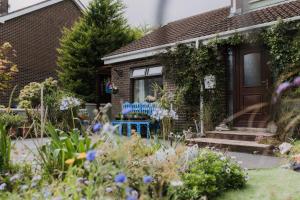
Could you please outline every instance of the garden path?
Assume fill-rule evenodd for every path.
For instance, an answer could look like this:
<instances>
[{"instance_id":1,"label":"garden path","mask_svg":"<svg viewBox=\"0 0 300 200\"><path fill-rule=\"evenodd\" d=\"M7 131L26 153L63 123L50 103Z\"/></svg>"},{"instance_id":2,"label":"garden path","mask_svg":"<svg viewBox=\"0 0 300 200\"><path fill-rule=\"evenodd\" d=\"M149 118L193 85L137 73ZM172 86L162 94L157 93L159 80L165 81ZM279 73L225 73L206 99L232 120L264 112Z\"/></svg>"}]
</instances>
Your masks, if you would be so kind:
<instances>
[{"instance_id":1,"label":"garden path","mask_svg":"<svg viewBox=\"0 0 300 200\"><path fill-rule=\"evenodd\" d=\"M227 153L229 156L233 156L235 157L237 161L242 161L241 165L246 168L250 169L254 169L273 168L278 167L287 163L286 159L276 157L259 155L255 155L246 153L229 152ZM50 141L46 138L42 139L32 139L18 140L14 140L13 143L14 148L13 148L11 157L12 157L13 162L18 163L28 162L32 162L34 160L34 156L36 152L36 146L40 146L48 141ZM93 137L92 136L92 140L94 141L97 139Z\"/></svg>"}]
</instances>

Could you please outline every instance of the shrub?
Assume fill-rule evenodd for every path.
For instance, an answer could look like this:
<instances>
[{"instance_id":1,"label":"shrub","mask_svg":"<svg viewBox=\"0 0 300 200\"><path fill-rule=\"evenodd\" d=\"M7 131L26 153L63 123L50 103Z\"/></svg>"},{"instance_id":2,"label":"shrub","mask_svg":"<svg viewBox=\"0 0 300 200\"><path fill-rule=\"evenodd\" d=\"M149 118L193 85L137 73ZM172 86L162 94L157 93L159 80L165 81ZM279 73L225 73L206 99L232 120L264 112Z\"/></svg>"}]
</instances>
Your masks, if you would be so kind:
<instances>
[{"instance_id":1,"label":"shrub","mask_svg":"<svg viewBox=\"0 0 300 200\"><path fill-rule=\"evenodd\" d=\"M223 192L227 190L233 189L237 189L243 187L246 183L246 175L245 173L238 163L235 162L221 153L217 153L210 150L204 149L199 154L197 158L189 164L189 168L186 172L182 174L182 179L184 184L182 188L177 192L177 199L187 199L194 200L199 199L203 196L207 196L209 198L214 197Z\"/></svg>"},{"instance_id":2,"label":"shrub","mask_svg":"<svg viewBox=\"0 0 300 200\"><path fill-rule=\"evenodd\" d=\"M12 54L14 55L14 52L11 45L9 43L5 43L2 45L0 45L0 92L9 89L10 85L10 81L13 79L14 75L18 72L18 68L17 67L13 62L9 61L8 56Z\"/></svg>"},{"instance_id":3,"label":"shrub","mask_svg":"<svg viewBox=\"0 0 300 200\"><path fill-rule=\"evenodd\" d=\"M7 128L7 129L12 128L17 128L23 124L21 123L25 123L25 121L24 117L16 114L8 113L1 113L0 118L0 124L5 124Z\"/></svg>"},{"instance_id":4,"label":"shrub","mask_svg":"<svg viewBox=\"0 0 300 200\"><path fill-rule=\"evenodd\" d=\"M5 125L0 123L0 172L6 171L9 169L10 165L10 161L11 145L11 140L9 136L8 132Z\"/></svg>"},{"instance_id":5,"label":"shrub","mask_svg":"<svg viewBox=\"0 0 300 200\"><path fill-rule=\"evenodd\" d=\"M20 91L19 98L19 107L22 108L35 108L39 106L41 102L41 90L42 86L43 86L45 98L52 95L52 93L58 89L57 81L52 78L48 78L43 82L42 83L32 82L27 85Z\"/></svg>"}]
</instances>

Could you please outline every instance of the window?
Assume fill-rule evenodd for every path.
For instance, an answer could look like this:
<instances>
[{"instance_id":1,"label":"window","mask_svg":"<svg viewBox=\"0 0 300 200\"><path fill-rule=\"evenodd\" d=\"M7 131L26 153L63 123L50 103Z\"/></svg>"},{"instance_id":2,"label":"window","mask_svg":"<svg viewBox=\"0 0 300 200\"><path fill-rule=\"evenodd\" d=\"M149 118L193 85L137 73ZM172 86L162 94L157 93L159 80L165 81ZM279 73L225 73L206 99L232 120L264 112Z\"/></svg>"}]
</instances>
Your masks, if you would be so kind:
<instances>
[{"instance_id":1,"label":"window","mask_svg":"<svg viewBox=\"0 0 300 200\"><path fill-rule=\"evenodd\" d=\"M260 86L261 84L261 55L258 53L250 53L252 54L248 54L244 55L244 86L249 87Z\"/></svg>"},{"instance_id":2,"label":"window","mask_svg":"<svg viewBox=\"0 0 300 200\"><path fill-rule=\"evenodd\" d=\"M154 92L153 87L154 84L157 84L162 87L163 85L162 72L162 68L160 65L159 67L155 67L139 69L134 69L132 72L131 78L133 78L133 92L134 102L144 102L147 96L154 96Z\"/></svg>"}]
</instances>

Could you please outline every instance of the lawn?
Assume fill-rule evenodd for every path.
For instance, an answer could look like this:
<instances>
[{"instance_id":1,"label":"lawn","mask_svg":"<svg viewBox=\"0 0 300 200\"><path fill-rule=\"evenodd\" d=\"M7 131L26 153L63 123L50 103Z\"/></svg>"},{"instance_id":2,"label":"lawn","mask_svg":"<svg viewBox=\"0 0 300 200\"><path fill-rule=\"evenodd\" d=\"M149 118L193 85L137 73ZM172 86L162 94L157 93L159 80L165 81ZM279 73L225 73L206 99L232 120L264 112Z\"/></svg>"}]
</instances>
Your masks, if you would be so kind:
<instances>
[{"instance_id":1,"label":"lawn","mask_svg":"<svg viewBox=\"0 0 300 200\"><path fill-rule=\"evenodd\" d=\"M246 188L242 190L228 192L216 199L219 200L300 200L300 173L297 173L290 170L282 169L276 168L278 169L260 170L254 170L249 172L250 178Z\"/></svg>"}]
</instances>

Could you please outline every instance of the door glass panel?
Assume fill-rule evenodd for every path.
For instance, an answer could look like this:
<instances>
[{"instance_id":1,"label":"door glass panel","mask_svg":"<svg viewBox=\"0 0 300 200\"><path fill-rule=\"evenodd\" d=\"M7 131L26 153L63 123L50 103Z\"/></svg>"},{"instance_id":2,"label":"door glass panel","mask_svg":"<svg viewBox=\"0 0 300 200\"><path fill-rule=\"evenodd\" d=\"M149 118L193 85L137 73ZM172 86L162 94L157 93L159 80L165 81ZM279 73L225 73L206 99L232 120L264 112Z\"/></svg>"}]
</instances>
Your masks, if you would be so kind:
<instances>
[{"instance_id":1,"label":"door glass panel","mask_svg":"<svg viewBox=\"0 0 300 200\"><path fill-rule=\"evenodd\" d=\"M261 84L261 57L260 53L252 53L244 55L244 85L245 87L249 87L260 86Z\"/></svg>"}]
</instances>

